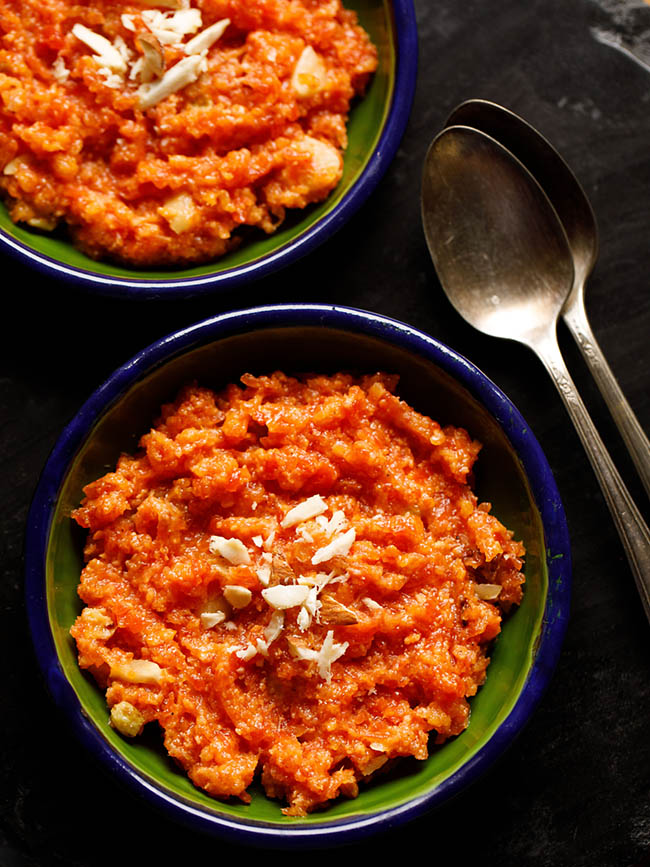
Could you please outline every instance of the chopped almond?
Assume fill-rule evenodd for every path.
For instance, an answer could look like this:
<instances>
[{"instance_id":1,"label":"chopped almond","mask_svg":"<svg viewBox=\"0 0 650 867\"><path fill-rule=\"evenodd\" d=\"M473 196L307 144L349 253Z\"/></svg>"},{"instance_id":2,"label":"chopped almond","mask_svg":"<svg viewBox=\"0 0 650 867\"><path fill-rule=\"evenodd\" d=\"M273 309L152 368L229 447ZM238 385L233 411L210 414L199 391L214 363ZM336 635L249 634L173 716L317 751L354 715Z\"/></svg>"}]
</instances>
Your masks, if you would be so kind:
<instances>
[{"instance_id":1,"label":"chopped almond","mask_svg":"<svg viewBox=\"0 0 650 867\"><path fill-rule=\"evenodd\" d=\"M139 80L143 83L147 83L163 75L165 68L165 61L164 52L158 39L152 33L143 33L138 36L137 42L143 53L143 62L139 72Z\"/></svg>"},{"instance_id":2,"label":"chopped almond","mask_svg":"<svg viewBox=\"0 0 650 867\"><path fill-rule=\"evenodd\" d=\"M167 222L172 230L177 234L190 231L197 225L200 217L200 213L196 206L192 197L189 193L181 191L168 199L158 210L161 215Z\"/></svg>"},{"instance_id":3,"label":"chopped almond","mask_svg":"<svg viewBox=\"0 0 650 867\"><path fill-rule=\"evenodd\" d=\"M256 574L260 582L264 587L268 587L270 583L271 579L272 568L270 564L264 562L256 568Z\"/></svg>"},{"instance_id":4,"label":"chopped almond","mask_svg":"<svg viewBox=\"0 0 650 867\"><path fill-rule=\"evenodd\" d=\"M296 584L288 585L279 585L262 590L262 595L268 604L275 609L288 609L302 605L307 599L309 592L309 588L305 586Z\"/></svg>"},{"instance_id":5,"label":"chopped almond","mask_svg":"<svg viewBox=\"0 0 650 867\"><path fill-rule=\"evenodd\" d=\"M248 661L256 655L258 651L254 645L249 642L245 648L239 649L234 652L236 656L243 661Z\"/></svg>"},{"instance_id":6,"label":"chopped almond","mask_svg":"<svg viewBox=\"0 0 650 867\"><path fill-rule=\"evenodd\" d=\"M201 607L199 613L200 615L207 614L216 614L220 613L224 616L220 621L229 618L232 612L230 605L220 592L216 593L213 592Z\"/></svg>"},{"instance_id":7,"label":"chopped almond","mask_svg":"<svg viewBox=\"0 0 650 867\"><path fill-rule=\"evenodd\" d=\"M383 606L375 600L370 597L364 597L362 601L370 611L379 611L383 610Z\"/></svg>"},{"instance_id":8,"label":"chopped almond","mask_svg":"<svg viewBox=\"0 0 650 867\"><path fill-rule=\"evenodd\" d=\"M162 669L153 661L139 659L115 664L111 666L110 672L110 676L115 679L131 683L150 684L159 684L162 680Z\"/></svg>"},{"instance_id":9,"label":"chopped almond","mask_svg":"<svg viewBox=\"0 0 650 867\"><path fill-rule=\"evenodd\" d=\"M329 625L353 625L359 622L360 618L357 613L340 602L330 595L326 594L320 598L321 604L319 615L321 623Z\"/></svg>"},{"instance_id":10,"label":"chopped almond","mask_svg":"<svg viewBox=\"0 0 650 867\"><path fill-rule=\"evenodd\" d=\"M271 573L269 583L272 586L278 584L290 584L294 582L296 575L283 554L274 554L272 560Z\"/></svg>"},{"instance_id":11,"label":"chopped almond","mask_svg":"<svg viewBox=\"0 0 650 867\"><path fill-rule=\"evenodd\" d=\"M500 595L502 588L500 584L494 584L484 583L476 585L476 594L479 599L489 601L496 600Z\"/></svg>"},{"instance_id":12,"label":"chopped almond","mask_svg":"<svg viewBox=\"0 0 650 867\"><path fill-rule=\"evenodd\" d=\"M289 648L293 656L306 661L317 663L320 677L329 683L331 680L331 665L345 653L348 647L348 642L340 643L335 642L333 638L333 630L328 631L321 647L318 651L307 647L293 639L288 639Z\"/></svg>"},{"instance_id":13,"label":"chopped almond","mask_svg":"<svg viewBox=\"0 0 650 867\"><path fill-rule=\"evenodd\" d=\"M187 35L196 33L202 25L202 18L201 11L197 8L187 8L167 13L152 9L145 9L141 14L142 21L145 25L159 40L164 45L180 45Z\"/></svg>"},{"instance_id":14,"label":"chopped almond","mask_svg":"<svg viewBox=\"0 0 650 867\"><path fill-rule=\"evenodd\" d=\"M201 626L205 629L210 629L226 620L226 617L223 611L217 611L215 612L205 612L200 615Z\"/></svg>"},{"instance_id":15,"label":"chopped almond","mask_svg":"<svg viewBox=\"0 0 650 867\"><path fill-rule=\"evenodd\" d=\"M212 45L221 38L230 23L230 19L226 18L219 21L200 32L185 44L184 48L185 54L201 54L209 50Z\"/></svg>"},{"instance_id":16,"label":"chopped almond","mask_svg":"<svg viewBox=\"0 0 650 867\"><path fill-rule=\"evenodd\" d=\"M3 174L8 176L12 176L16 175L21 166L28 164L28 160L26 156L17 156L6 164L3 170Z\"/></svg>"},{"instance_id":17,"label":"chopped almond","mask_svg":"<svg viewBox=\"0 0 650 867\"><path fill-rule=\"evenodd\" d=\"M197 79L204 63L204 58L200 55L192 55L182 59L168 70L163 77L154 83L142 85L139 90L138 109L145 111Z\"/></svg>"},{"instance_id":18,"label":"chopped almond","mask_svg":"<svg viewBox=\"0 0 650 867\"><path fill-rule=\"evenodd\" d=\"M209 544L209 551L214 554L219 554L231 563L235 565L243 564L248 565L250 562L250 556L246 547L239 539L233 538L228 539L220 536L211 536Z\"/></svg>"},{"instance_id":19,"label":"chopped almond","mask_svg":"<svg viewBox=\"0 0 650 867\"><path fill-rule=\"evenodd\" d=\"M101 641L106 641L111 638L115 631L116 627L113 621L104 608L86 606L79 616L79 623L82 624L86 634L94 640Z\"/></svg>"},{"instance_id":20,"label":"chopped almond","mask_svg":"<svg viewBox=\"0 0 650 867\"><path fill-rule=\"evenodd\" d=\"M272 615L268 624L264 630L264 635L267 646L277 639L281 633L284 626L284 612L281 610L275 610Z\"/></svg>"},{"instance_id":21,"label":"chopped almond","mask_svg":"<svg viewBox=\"0 0 650 867\"><path fill-rule=\"evenodd\" d=\"M288 528L322 514L327 508L327 504L318 494L303 501L289 510L282 520L281 525L284 528Z\"/></svg>"},{"instance_id":22,"label":"chopped almond","mask_svg":"<svg viewBox=\"0 0 650 867\"><path fill-rule=\"evenodd\" d=\"M312 564L316 565L330 560L340 555L344 556L348 554L356 536L354 528L351 528L343 534L337 536L327 545L316 551L311 560Z\"/></svg>"},{"instance_id":23,"label":"chopped almond","mask_svg":"<svg viewBox=\"0 0 650 867\"><path fill-rule=\"evenodd\" d=\"M304 98L312 96L325 88L327 81L327 71L322 58L311 46L306 46L299 58L292 74L291 87L298 96Z\"/></svg>"},{"instance_id":24,"label":"chopped almond","mask_svg":"<svg viewBox=\"0 0 650 867\"><path fill-rule=\"evenodd\" d=\"M52 74L57 82L62 83L66 81L70 77L70 72L66 66L63 58L59 56L56 59L52 67Z\"/></svg>"},{"instance_id":25,"label":"chopped almond","mask_svg":"<svg viewBox=\"0 0 650 867\"><path fill-rule=\"evenodd\" d=\"M248 588L236 585L227 585L224 589L224 596L227 601L233 608L238 609L244 608L251 602L252 594Z\"/></svg>"},{"instance_id":26,"label":"chopped almond","mask_svg":"<svg viewBox=\"0 0 650 867\"><path fill-rule=\"evenodd\" d=\"M99 62L102 67L106 67L114 72L125 74L127 67L126 61L118 49L105 37L93 31L78 22L72 29L73 35L89 47L96 55L95 59Z\"/></svg>"}]
</instances>

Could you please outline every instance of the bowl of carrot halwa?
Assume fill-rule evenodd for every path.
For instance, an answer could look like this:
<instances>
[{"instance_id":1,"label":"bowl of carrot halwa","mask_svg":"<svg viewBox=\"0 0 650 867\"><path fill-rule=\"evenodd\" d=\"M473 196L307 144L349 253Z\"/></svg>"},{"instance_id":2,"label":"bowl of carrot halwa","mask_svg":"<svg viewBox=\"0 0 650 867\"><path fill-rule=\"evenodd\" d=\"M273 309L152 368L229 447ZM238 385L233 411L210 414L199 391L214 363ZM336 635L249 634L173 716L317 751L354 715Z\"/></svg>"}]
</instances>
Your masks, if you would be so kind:
<instances>
[{"instance_id":1,"label":"bowl of carrot halwa","mask_svg":"<svg viewBox=\"0 0 650 867\"><path fill-rule=\"evenodd\" d=\"M48 277L62 279L86 291L132 298L184 297L250 282L302 257L337 231L369 196L392 161L408 119L416 81L417 35L412 0L334 0L325 4L298 0L142 0L98 1L90 5L58 0L49 4L46 18L38 0L8 0L0 24L0 249Z\"/></svg>"},{"instance_id":2,"label":"bowl of carrot halwa","mask_svg":"<svg viewBox=\"0 0 650 867\"><path fill-rule=\"evenodd\" d=\"M352 841L431 811L468 785L500 756L532 713L557 661L568 615L571 558L565 516L550 468L531 430L507 397L468 360L409 325L361 310L322 305L281 305L225 313L153 343L116 371L88 400L61 435L42 473L27 520L26 601L37 655L53 697L88 750L146 799L188 826L254 845L311 847Z\"/></svg>"}]
</instances>

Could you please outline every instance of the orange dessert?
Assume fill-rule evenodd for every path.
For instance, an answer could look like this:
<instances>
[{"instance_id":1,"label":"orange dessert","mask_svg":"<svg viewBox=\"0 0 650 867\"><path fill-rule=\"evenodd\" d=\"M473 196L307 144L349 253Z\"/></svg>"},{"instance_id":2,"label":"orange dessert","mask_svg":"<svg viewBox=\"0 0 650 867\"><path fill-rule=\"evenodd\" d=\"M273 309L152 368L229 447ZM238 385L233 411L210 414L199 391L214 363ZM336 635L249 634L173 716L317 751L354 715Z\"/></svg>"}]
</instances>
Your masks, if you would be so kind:
<instances>
[{"instance_id":1,"label":"orange dessert","mask_svg":"<svg viewBox=\"0 0 650 867\"><path fill-rule=\"evenodd\" d=\"M337 0L151 0L73 2L66 0L5 0L0 11L0 186L13 220L48 232L65 223L76 242L89 256L110 258L138 266L191 264L220 256L237 242L236 230L245 225L273 233L289 209L325 199L341 178L348 112L352 99L363 91L377 64L376 50L352 13Z\"/></svg>"},{"instance_id":2,"label":"orange dessert","mask_svg":"<svg viewBox=\"0 0 650 867\"><path fill-rule=\"evenodd\" d=\"M142 437L140 454L120 457L116 470L88 485L74 519L89 532L79 593L86 606L72 627L82 668L90 670L105 691L112 725L126 736L137 736L148 722L159 722L167 749L196 785L217 797L248 800L247 790L257 774L268 796L286 801L286 814L301 816L340 795L355 797L360 784L393 759L406 756L426 759L431 732L435 744L463 731L469 721L469 699L485 679L489 644L499 632L503 612L521 600L523 547L471 491L471 471L481 446L461 428L442 427L395 396L397 378L383 374L356 378L345 374L291 378L276 372L270 376L245 376L219 394L192 384L164 408L157 425Z\"/></svg>"}]
</instances>

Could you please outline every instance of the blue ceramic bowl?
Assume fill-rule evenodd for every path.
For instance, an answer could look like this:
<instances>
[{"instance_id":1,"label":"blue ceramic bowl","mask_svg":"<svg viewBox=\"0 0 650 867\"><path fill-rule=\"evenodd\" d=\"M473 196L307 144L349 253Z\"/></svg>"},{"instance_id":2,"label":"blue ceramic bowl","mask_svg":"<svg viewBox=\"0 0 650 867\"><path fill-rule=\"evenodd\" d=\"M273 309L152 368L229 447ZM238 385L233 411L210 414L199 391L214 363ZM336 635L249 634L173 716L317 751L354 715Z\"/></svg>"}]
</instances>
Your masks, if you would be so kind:
<instances>
[{"instance_id":1,"label":"blue ceramic bowl","mask_svg":"<svg viewBox=\"0 0 650 867\"><path fill-rule=\"evenodd\" d=\"M354 9L377 48L379 65L365 95L354 103L348 122L348 145L344 157L343 177L337 187L324 202L290 214L278 231L269 236L251 236L239 247L216 261L191 268L159 270L139 270L90 259L65 238L49 235L12 222L4 205L0 203L0 249L49 278L61 279L81 290L109 296L138 299L183 298L248 284L296 261L324 242L343 226L374 190L394 157L408 121L416 83L418 48L416 21L412 0L345 0L346 7Z\"/></svg>"},{"instance_id":2,"label":"blue ceramic bowl","mask_svg":"<svg viewBox=\"0 0 650 867\"><path fill-rule=\"evenodd\" d=\"M321 305L264 307L224 314L179 331L151 345L116 371L87 401L61 435L43 471L29 514L26 543L26 602L37 655L51 693L86 748L122 780L170 816L196 829L219 834L233 841L269 847L312 847L352 842L415 817L438 806L473 781L500 756L529 718L550 678L559 654L569 609L570 555L565 515L550 468L532 432L513 404L481 371L451 349L409 326L362 310ZM425 762L405 761L391 774L366 786L355 800L338 799L325 810L303 818L283 817L279 805L255 788L251 805L221 803L193 786L182 771L169 763L162 748L147 738L123 739L109 725L105 699L92 678L80 671L69 629L81 607L76 590L81 569L84 535L68 516L82 498L82 486L106 472L122 451L133 451L140 435L148 429L161 404L171 399L183 383L193 380L217 389L247 373L262 373L277 369L331 373L344 368L371 373L381 370L400 374L399 394L415 408L444 424L462 425L484 443L476 468L476 492L527 547L524 602L507 618L493 648L486 681L472 701L470 725L462 734L433 749Z\"/></svg>"}]
</instances>

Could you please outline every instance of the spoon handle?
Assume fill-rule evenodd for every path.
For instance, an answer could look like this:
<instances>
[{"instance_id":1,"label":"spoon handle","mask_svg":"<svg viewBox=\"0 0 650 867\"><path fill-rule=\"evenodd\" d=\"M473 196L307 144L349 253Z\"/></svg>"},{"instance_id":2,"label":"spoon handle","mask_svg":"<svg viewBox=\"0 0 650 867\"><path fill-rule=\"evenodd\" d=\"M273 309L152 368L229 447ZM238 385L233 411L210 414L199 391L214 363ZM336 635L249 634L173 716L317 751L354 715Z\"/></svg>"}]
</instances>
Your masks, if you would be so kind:
<instances>
[{"instance_id":1,"label":"spoon handle","mask_svg":"<svg viewBox=\"0 0 650 867\"><path fill-rule=\"evenodd\" d=\"M563 311L563 318L572 333L595 380L626 445L646 491L650 498L650 443L625 397L598 344L588 321L581 293L573 291Z\"/></svg>"},{"instance_id":2,"label":"spoon handle","mask_svg":"<svg viewBox=\"0 0 650 867\"><path fill-rule=\"evenodd\" d=\"M571 378L560 351L555 332L537 341L534 348L550 374L560 394L592 465L627 555L647 617L650 621L650 531L629 493L606 449Z\"/></svg>"}]
</instances>

